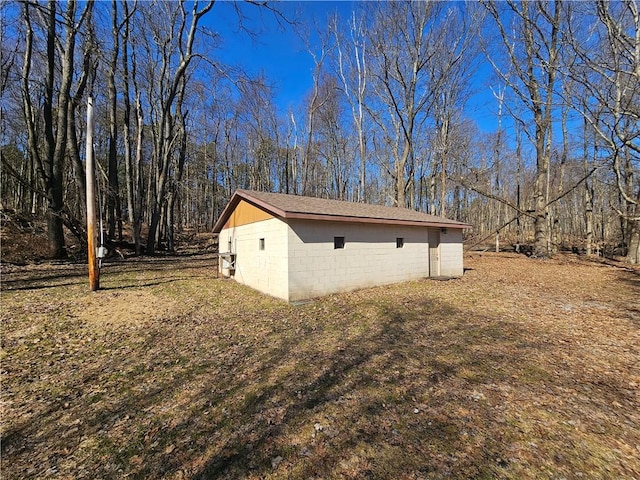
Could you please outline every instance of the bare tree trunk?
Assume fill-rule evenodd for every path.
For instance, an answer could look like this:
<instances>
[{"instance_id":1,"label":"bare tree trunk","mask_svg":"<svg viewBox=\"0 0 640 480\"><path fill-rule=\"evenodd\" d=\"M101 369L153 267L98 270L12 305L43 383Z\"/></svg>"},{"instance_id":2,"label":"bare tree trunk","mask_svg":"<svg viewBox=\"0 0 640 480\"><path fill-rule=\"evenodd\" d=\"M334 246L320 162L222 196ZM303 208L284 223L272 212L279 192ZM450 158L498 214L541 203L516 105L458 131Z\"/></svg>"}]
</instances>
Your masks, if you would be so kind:
<instances>
[{"instance_id":1,"label":"bare tree trunk","mask_svg":"<svg viewBox=\"0 0 640 480\"><path fill-rule=\"evenodd\" d=\"M136 143L136 159L134 177L137 193L135 197L135 206L133 228L133 234L136 251L136 255L141 255L142 251L141 230L142 222L143 204L142 204L144 196L143 191L144 185L143 176L142 148L144 129L144 122L140 100L140 95L136 86L136 114L137 120Z\"/></svg>"},{"instance_id":2,"label":"bare tree trunk","mask_svg":"<svg viewBox=\"0 0 640 480\"><path fill-rule=\"evenodd\" d=\"M628 248L626 259L627 262L633 264L640 264L640 222L636 221L635 222L631 222L629 235Z\"/></svg>"},{"instance_id":3,"label":"bare tree trunk","mask_svg":"<svg viewBox=\"0 0 640 480\"><path fill-rule=\"evenodd\" d=\"M167 252L175 252L175 223L175 201L177 196L175 183L169 187L169 191L167 195L166 220L167 221L166 226L167 232L166 230Z\"/></svg>"},{"instance_id":4,"label":"bare tree trunk","mask_svg":"<svg viewBox=\"0 0 640 480\"><path fill-rule=\"evenodd\" d=\"M117 94L115 80L119 50L119 38L118 19L117 0L112 0L112 39L113 43L107 78L107 86L109 110L109 141L108 170L107 213L108 239L115 239L116 225L118 228L118 240L122 241L122 226L118 176L117 145Z\"/></svg>"},{"instance_id":5,"label":"bare tree trunk","mask_svg":"<svg viewBox=\"0 0 640 480\"><path fill-rule=\"evenodd\" d=\"M21 90L23 105L23 112L27 129L27 155L31 166L30 170L38 174L33 176L31 185L33 193L31 212L35 214L36 210L36 186L37 178L44 179L45 174L42 165L43 165L38 146L38 135L36 127L35 111L31 99L30 84L29 80L31 73L31 67L33 51L33 43L34 33L31 22L29 7L29 3L23 3L23 16L26 28L24 56L23 61Z\"/></svg>"},{"instance_id":6,"label":"bare tree trunk","mask_svg":"<svg viewBox=\"0 0 640 480\"><path fill-rule=\"evenodd\" d=\"M436 171L435 166L431 166L431 174L429 178L428 192L429 206L429 212L432 216L436 214Z\"/></svg>"},{"instance_id":7,"label":"bare tree trunk","mask_svg":"<svg viewBox=\"0 0 640 480\"><path fill-rule=\"evenodd\" d=\"M80 156L78 148L78 142L75 119L76 110L75 99L73 99L69 102L68 123L68 140L67 147L72 164L75 179L78 189L78 199L81 205L86 205L86 181L84 167L80 159Z\"/></svg>"},{"instance_id":8,"label":"bare tree trunk","mask_svg":"<svg viewBox=\"0 0 640 480\"><path fill-rule=\"evenodd\" d=\"M74 76L74 63L76 34L93 6L91 2L87 4L78 21L76 17L76 0L69 0L66 5L66 10L62 15L65 20L65 33L64 42L59 42L56 26L57 3L51 2L46 7L46 14L43 18L46 29L46 63L44 83L45 89L43 102L45 153L44 158L39 154L34 111L30 98L31 93L29 83L32 58L32 47L33 31L30 19L29 5L24 3L24 18L27 28L27 45L23 70L24 77L22 86L24 108L27 119L30 155L36 162L42 187L47 197L47 229L49 248L49 257L54 258L66 258L66 252L63 225L65 213L64 193L65 165L68 144L70 101L70 94ZM56 51L59 45L62 58L57 58ZM60 78L56 79L56 72L60 71Z\"/></svg>"},{"instance_id":9,"label":"bare tree trunk","mask_svg":"<svg viewBox=\"0 0 640 480\"><path fill-rule=\"evenodd\" d=\"M63 188L62 181L64 152L63 147L66 143L66 138L59 138L67 133L66 122L67 109L66 105L72 72L73 54L69 55L68 49L73 47L73 38L70 27L67 31L66 45L67 49L63 66L64 85L62 85L58 103L58 107L63 106L58 112L58 138L56 138L54 120L54 82L56 59L55 53L56 31L56 3L51 3L48 8L47 49L47 69L45 101L44 109L45 119L46 157L44 161L44 187L48 197L47 220L47 227L49 247L49 255L53 258L66 258L66 252L62 218L63 200ZM73 1L68 4L69 13L75 13L75 6Z\"/></svg>"},{"instance_id":10,"label":"bare tree trunk","mask_svg":"<svg viewBox=\"0 0 640 480\"><path fill-rule=\"evenodd\" d=\"M564 191L564 184L566 164L569 152L569 136L567 127L568 105L562 105L561 125L563 144L560 161L559 171L556 176L558 180L556 191L556 197L560 197ZM551 229L551 245L552 253L557 253L564 240L560 231L562 227L560 220L560 202L554 202L551 211L549 225Z\"/></svg>"},{"instance_id":11,"label":"bare tree trunk","mask_svg":"<svg viewBox=\"0 0 640 480\"><path fill-rule=\"evenodd\" d=\"M517 213L516 228L516 235L517 239L516 248L516 252L520 253L520 247L523 242L523 229L521 216L520 212L522 208L521 201L521 176L522 164L521 141L520 129L516 129L516 156L517 160L516 183L516 202L518 214Z\"/></svg>"},{"instance_id":12,"label":"bare tree trunk","mask_svg":"<svg viewBox=\"0 0 640 480\"><path fill-rule=\"evenodd\" d=\"M446 206L446 199L447 189L446 185L447 171L447 159L449 154L448 150L449 134L449 118L444 118L441 127L441 163L440 161L441 175L440 183L441 185L440 212L440 216L445 217L447 213Z\"/></svg>"},{"instance_id":13,"label":"bare tree trunk","mask_svg":"<svg viewBox=\"0 0 640 480\"><path fill-rule=\"evenodd\" d=\"M123 134L126 185L128 222L133 227L137 211L135 203L133 162L131 144L131 109L130 90L129 67L129 44L130 24L129 22L130 14L127 0L123 1L124 31L122 42L122 72L124 92L123 99L124 103Z\"/></svg>"},{"instance_id":14,"label":"bare tree trunk","mask_svg":"<svg viewBox=\"0 0 640 480\"><path fill-rule=\"evenodd\" d=\"M85 39L84 54L82 74L75 92L71 97L68 104L68 123L67 146L68 154L71 160L75 180L77 184L77 192L79 204L83 207L86 205L86 178L83 164L80 158L80 153L78 149L78 143L77 130L75 118L76 114L76 110L84 94L84 91L89 83L92 89L97 65L97 56L94 55L95 45L95 39L92 27ZM93 11L89 11L87 18L89 22ZM85 211L85 208L80 208L81 213Z\"/></svg>"},{"instance_id":15,"label":"bare tree trunk","mask_svg":"<svg viewBox=\"0 0 640 480\"><path fill-rule=\"evenodd\" d=\"M584 185L584 190L585 220L585 246L586 254L590 256L593 252L593 233L594 223L593 219L594 203L594 199L592 183L591 179L586 179ZM589 171L588 159L589 154L588 147L588 123L586 119L584 120L583 135L583 169L585 174ZM597 155L597 147L594 143L594 156Z\"/></svg>"},{"instance_id":16,"label":"bare tree trunk","mask_svg":"<svg viewBox=\"0 0 640 480\"><path fill-rule=\"evenodd\" d=\"M175 227L174 223L175 219L175 210L176 200L179 196L178 187L182 179L186 157L188 141L186 123L186 116L183 111L184 94L187 80L183 79L183 84L180 90L176 108L179 126L180 145L178 153L177 165L175 167L175 180L171 186L167 201L167 218L168 222L167 243L168 252L173 252L175 249Z\"/></svg>"}]
</instances>

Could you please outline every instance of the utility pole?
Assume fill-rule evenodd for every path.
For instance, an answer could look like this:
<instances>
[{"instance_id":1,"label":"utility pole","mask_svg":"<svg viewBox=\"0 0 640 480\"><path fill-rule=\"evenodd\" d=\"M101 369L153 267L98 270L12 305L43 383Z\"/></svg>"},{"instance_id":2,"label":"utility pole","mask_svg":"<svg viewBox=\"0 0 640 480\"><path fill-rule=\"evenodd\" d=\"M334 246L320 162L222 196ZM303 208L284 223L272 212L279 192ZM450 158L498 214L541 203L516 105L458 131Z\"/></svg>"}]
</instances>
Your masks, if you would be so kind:
<instances>
[{"instance_id":1,"label":"utility pole","mask_svg":"<svg viewBox=\"0 0 640 480\"><path fill-rule=\"evenodd\" d=\"M86 196L87 218L87 235L88 257L89 282L91 291L95 291L99 289L99 271L96 254L96 248L95 244L96 236L95 220L96 216L95 207L95 171L93 151L93 100L89 96L87 104L87 120L86 143Z\"/></svg>"}]
</instances>

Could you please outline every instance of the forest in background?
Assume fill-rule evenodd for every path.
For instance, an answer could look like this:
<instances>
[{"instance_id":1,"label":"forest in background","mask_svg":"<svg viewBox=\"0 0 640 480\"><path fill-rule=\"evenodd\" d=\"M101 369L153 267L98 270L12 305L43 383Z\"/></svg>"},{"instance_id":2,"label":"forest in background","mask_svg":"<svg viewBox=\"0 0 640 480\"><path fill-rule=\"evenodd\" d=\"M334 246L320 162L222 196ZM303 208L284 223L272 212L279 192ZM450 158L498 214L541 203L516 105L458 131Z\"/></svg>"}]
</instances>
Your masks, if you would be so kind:
<instances>
[{"instance_id":1,"label":"forest in background","mask_svg":"<svg viewBox=\"0 0 640 480\"><path fill-rule=\"evenodd\" d=\"M2 2L1 202L3 211L46 216L50 258L65 257L65 228L86 245L84 146L87 97L94 98L96 125L94 149L98 165L98 193L108 241L123 241L123 223L130 225L137 253L174 249L176 233L186 228L208 231L235 189L244 188L402 206L467 222L474 226L472 243L499 233L501 242L530 246L536 255L547 257L563 247L575 247L589 254L605 251L625 256L630 263L640 263L640 15L637 2L401 2L355 3L351 15L330 14L315 22L284 16L277 2L233 3L239 27L252 15L273 15L284 29L295 29L305 38L318 37L308 48L314 64L312 89L288 113L278 112L272 80L218 61L220 38L211 19L219 3L111 0L110 2ZM480 129L467 102L481 88L494 96L497 129L489 134ZM479 70L492 70L490 85L477 82Z\"/></svg>"}]
</instances>

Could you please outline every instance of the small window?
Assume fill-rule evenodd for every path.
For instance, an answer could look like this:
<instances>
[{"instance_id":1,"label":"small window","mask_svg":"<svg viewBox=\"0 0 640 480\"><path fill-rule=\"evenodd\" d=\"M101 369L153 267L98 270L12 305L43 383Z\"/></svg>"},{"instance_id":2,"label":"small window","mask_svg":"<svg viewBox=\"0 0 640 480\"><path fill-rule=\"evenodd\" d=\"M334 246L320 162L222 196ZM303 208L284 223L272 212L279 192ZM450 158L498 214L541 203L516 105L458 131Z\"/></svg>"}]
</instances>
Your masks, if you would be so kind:
<instances>
[{"instance_id":1,"label":"small window","mask_svg":"<svg viewBox=\"0 0 640 480\"><path fill-rule=\"evenodd\" d=\"M341 237L343 236L339 237L334 237L334 249L343 249L345 245L345 237Z\"/></svg>"},{"instance_id":2,"label":"small window","mask_svg":"<svg viewBox=\"0 0 640 480\"><path fill-rule=\"evenodd\" d=\"M260 238L259 241L259 250L264 250L265 248L265 240L264 238Z\"/></svg>"},{"instance_id":3,"label":"small window","mask_svg":"<svg viewBox=\"0 0 640 480\"><path fill-rule=\"evenodd\" d=\"M402 237L397 237L396 240L396 248L403 248L404 244L404 238Z\"/></svg>"}]
</instances>

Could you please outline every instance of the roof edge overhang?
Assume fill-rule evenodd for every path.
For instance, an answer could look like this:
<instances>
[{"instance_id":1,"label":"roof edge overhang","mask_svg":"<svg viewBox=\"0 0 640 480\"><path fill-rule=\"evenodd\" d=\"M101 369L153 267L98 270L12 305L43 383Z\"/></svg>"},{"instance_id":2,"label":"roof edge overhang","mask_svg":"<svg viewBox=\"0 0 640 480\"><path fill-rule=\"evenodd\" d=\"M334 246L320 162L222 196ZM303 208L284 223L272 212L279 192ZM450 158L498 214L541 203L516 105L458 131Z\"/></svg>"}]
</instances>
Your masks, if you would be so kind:
<instances>
[{"instance_id":1,"label":"roof edge overhang","mask_svg":"<svg viewBox=\"0 0 640 480\"><path fill-rule=\"evenodd\" d=\"M220 233L231 214L242 199L253 205L275 216L284 217L286 212L274 207L274 206L251 196L246 191L240 190L236 190L214 225L213 229L213 233Z\"/></svg>"},{"instance_id":2,"label":"roof edge overhang","mask_svg":"<svg viewBox=\"0 0 640 480\"><path fill-rule=\"evenodd\" d=\"M242 199L243 200L276 216L285 219L327 221L370 224L379 224L398 225L442 228L465 229L471 229L473 225L452 221L429 221L407 220L383 218L369 217L360 217L310 213L290 212L279 209L266 202L251 196L248 192L241 190L236 191L216 222L213 228L213 233L220 233L224 225L232 212Z\"/></svg>"},{"instance_id":3,"label":"roof edge overhang","mask_svg":"<svg viewBox=\"0 0 640 480\"><path fill-rule=\"evenodd\" d=\"M372 224L382 224L397 225L414 226L463 229L472 229L471 225L460 223L437 222L394 219L370 217L360 217L332 215L314 214L289 212L283 217L287 219L295 219L344 222Z\"/></svg>"}]
</instances>

